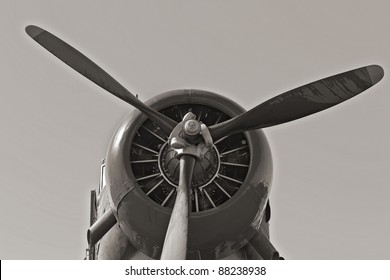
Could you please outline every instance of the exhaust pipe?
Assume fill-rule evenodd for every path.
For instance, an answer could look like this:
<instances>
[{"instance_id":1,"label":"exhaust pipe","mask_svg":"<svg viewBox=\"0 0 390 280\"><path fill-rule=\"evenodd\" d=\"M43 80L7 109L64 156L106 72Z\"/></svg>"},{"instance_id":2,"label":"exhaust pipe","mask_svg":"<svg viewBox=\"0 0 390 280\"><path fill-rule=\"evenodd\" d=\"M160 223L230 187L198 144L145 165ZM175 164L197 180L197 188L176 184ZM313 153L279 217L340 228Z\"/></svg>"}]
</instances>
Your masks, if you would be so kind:
<instances>
[{"instance_id":1,"label":"exhaust pipe","mask_svg":"<svg viewBox=\"0 0 390 280\"><path fill-rule=\"evenodd\" d=\"M258 231L249 242L264 260L279 260L280 258L279 253L274 247L270 241L265 234L261 231Z\"/></svg>"},{"instance_id":2,"label":"exhaust pipe","mask_svg":"<svg viewBox=\"0 0 390 280\"><path fill-rule=\"evenodd\" d=\"M87 232L87 238L89 246L93 246L111 229L117 222L112 209L111 208L103 214L90 228Z\"/></svg>"}]
</instances>

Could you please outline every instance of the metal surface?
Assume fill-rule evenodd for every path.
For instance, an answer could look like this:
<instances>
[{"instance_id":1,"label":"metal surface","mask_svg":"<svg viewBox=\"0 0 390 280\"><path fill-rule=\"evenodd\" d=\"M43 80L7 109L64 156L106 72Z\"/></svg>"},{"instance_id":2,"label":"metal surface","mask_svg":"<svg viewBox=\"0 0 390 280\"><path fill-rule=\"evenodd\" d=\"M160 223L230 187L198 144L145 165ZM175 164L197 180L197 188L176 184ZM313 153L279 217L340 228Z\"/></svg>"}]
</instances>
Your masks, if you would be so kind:
<instances>
[{"instance_id":1,"label":"metal surface","mask_svg":"<svg viewBox=\"0 0 390 280\"><path fill-rule=\"evenodd\" d=\"M250 156L247 138L243 132L219 140L210 148L200 155L195 154L202 151L194 148L193 153L197 158L194 169L194 174L191 184L192 188L198 190L191 195L193 213L208 210L224 203L236 193L245 179L249 168ZM181 138L177 139L183 128L175 128L171 135L171 141L176 140L175 144L180 143L177 150L170 146L168 139L151 121L147 120L139 128L133 140L130 155L132 170L142 190L154 201L161 206L164 202L165 207L172 208L175 198L174 193L166 202L166 199L173 189L177 187L179 179L179 163L178 154L187 144ZM193 104L182 104L171 106L161 111L170 115L178 121L180 116L185 115L188 110L195 112L198 120L202 122L202 126L214 124L229 117L219 110L205 105ZM202 134L204 142L208 141L212 146L212 141L207 136L207 130L203 129ZM185 151L189 154L189 146Z\"/></svg>"},{"instance_id":2,"label":"metal surface","mask_svg":"<svg viewBox=\"0 0 390 280\"><path fill-rule=\"evenodd\" d=\"M220 156L216 147L212 147L212 149L206 153L204 155L202 158L196 158L194 169L194 179L192 179L191 186L194 188L202 188L208 185L213 182L219 171L220 167ZM159 153L158 162L159 171L165 180L174 187L178 187L179 177L179 161L177 152L173 148L169 147L166 142L162 147Z\"/></svg>"},{"instance_id":3,"label":"metal surface","mask_svg":"<svg viewBox=\"0 0 390 280\"><path fill-rule=\"evenodd\" d=\"M87 232L87 236L88 244L91 246L95 245L117 222L113 212L111 208L107 211L101 216L99 218L90 228Z\"/></svg>"},{"instance_id":4,"label":"metal surface","mask_svg":"<svg viewBox=\"0 0 390 280\"><path fill-rule=\"evenodd\" d=\"M107 91L138 109L158 124L163 129L168 133L170 133L176 124L173 120L154 110L144 104L112 77L91 60L74 48L49 32L37 26L30 25L26 27L26 33L38 43L66 64L88 79Z\"/></svg>"},{"instance_id":5,"label":"metal surface","mask_svg":"<svg viewBox=\"0 0 390 280\"><path fill-rule=\"evenodd\" d=\"M267 236L260 230L260 231L255 234L252 238L249 243L260 255L264 260L278 260L280 256L278 252L274 247Z\"/></svg>"},{"instance_id":6,"label":"metal surface","mask_svg":"<svg viewBox=\"0 0 390 280\"><path fill-rule=\"evenodd\" d=\"M182 260L186 258L188 237L189 209L190 206L189 195L191 184L192 176L196 158L193 156L185 154L180 156L180 175L179 184L176 190L176 197L169 224L167 230L162 251L161 258L163 260Z\"/></svg>"},{"instance_id":7,"label":"metal surface","mask_svg":"<svg viewBox=\"0 0 390 280\"><path fill-rule=\"evenodd\" d=\"M262 131L253 131L245 134L247 154L250 155L249 162L239 167L232 165L222 165L226 168L237 170L244 167L248 170L240 183L231 181L229 183L239 186L237 192L225 202L219 205L215 202L215 209L209 201L210 208L205 211L195 212L196 206L195 199L192 200L194 207L189 219L188 248L187 255L195 255L202 259L217 259L226 257L245 245L260 227L261 218L265 208L270 189L272 174L272 159L268 143ZM139 181L133 172L133 167L139 164L132 163L129 157L140 128L148 120L137 111L133 111L123 122L112 139L106 158L107 184L120 227L135 247L142 252L152 258L160 258L165 234L169 221L171 210L167 207L163 207L150 199L142 189L147 179ZM245 111L234 102L222 96L209 92L198 90L176 90L157 96L146 103L159 111L182 104L198 104L202 106L209 106L224 113L229 117L233 117ZM159 138L168 139L168 135L160 129L156 129L152 121L148 129L154 132L158 132L160 137L156 137L151 134L146 146L158 153L159 149L153 148L164 144ZM175 119L174 114L178 114L178 120L182 119L186 112L174 110L165 112L168 117ZM226 145L230 140L215 141L215 145ZM173 205L174 197L171 190L167 190L166 197L170 196ZM141 155L149 155L155 154L139 148L138 153L142 150ZM241 149L231 153L237 157L245 150ZM161 181L162 177L155 176L154 187ZM238 146L227 147L223 152L233 150ZM217 117L213 121L224 121L223 116ZM158 169L157 164L154 168L145 164L143 168ZM216 185L221 195L226 196ZM214 194L206 190L210 197ZM146 129L142 134L147 135ZM208 199L205 193L205 201Z\"/></svg>"},{"instance_id":8,"label":"metal surface","mask_svg":"<svg viewBox=\"0 0 390 280\"><path fill-rule=\"evenodd\" d=\"M363 67L319 80L286 92L264 102L250 110L232 119L209 128L213 139L218 139L222 137L233 133L268 127L288 122L316 113L334 106L351 98L363 92L381 80L384 74L383 69L377 65L370 65L372 66Z\"/></svg>"},{"instance_id":9,"label":"metal surface","mask_svg":"<svg viewBox=\"0 0 390 280\"><path fill-rule=\"evenodd\" d=\"M96 190L91 190L90 203L90 226L91 226L96 222L97 218L97 199ZM88 248L88 254L87 258L90 260L96 259L95 258L95 246L93 245L89 245Z\"/></svg>"}]
</instances>

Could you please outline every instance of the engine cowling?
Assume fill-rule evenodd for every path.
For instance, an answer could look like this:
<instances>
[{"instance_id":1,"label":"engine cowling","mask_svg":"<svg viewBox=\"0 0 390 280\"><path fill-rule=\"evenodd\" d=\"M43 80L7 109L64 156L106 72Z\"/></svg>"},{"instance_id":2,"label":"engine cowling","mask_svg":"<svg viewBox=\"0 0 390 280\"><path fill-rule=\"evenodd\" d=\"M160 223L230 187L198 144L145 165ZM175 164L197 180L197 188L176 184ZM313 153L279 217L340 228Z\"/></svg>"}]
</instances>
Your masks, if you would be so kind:
<instances>
[{"instance_id":1,"label":"engine cowling","mask_svg":"<svg viewBox=\"0 0 390 280\"><path fill-rule=\"evenodd\" d=\"M222 258L247 244L259 229L270 191L272 176L272 159L268 141L261 130L238 133L214 142L214 147L195 167L191 190L192 210L190 216L187 258L216 259ZM114 213L121 229L136 248L152 258L160 258L162 247L174 200L177 175L175 154L166 144L168 136L138 110L134 110L125 118L112 138L106 157L106 180ZM164 93L149 100L145 104L180 122L184 114L191 110L205 125L211 125L233 117L245 111L242 107L226 97L207 91L197 90L177 90Z\"/></svg>"}]
</instances>

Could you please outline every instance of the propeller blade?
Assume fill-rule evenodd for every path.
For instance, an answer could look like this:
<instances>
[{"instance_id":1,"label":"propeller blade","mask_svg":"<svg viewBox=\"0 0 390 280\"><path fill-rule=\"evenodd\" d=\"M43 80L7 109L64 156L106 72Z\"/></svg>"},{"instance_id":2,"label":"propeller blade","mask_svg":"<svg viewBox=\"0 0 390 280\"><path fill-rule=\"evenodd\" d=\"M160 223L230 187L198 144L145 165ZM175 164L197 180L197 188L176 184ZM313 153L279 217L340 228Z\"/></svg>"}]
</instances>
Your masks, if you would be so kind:
<instances>
[{"instance_id":1,"label":"propeller blade","mask_svg":"<svg viewBox=\"0 0 390 280\"><path fill-rule=\"evenodd\" d=\"M85 77L104 89L138 109L158 125L169 135L177 123L173 120L147 106L132 94L112 77L92 61L74 48L49 32L39 27L32 25L30 25L25 28L27 34L42 46L62 61Z\"/></svg>"},{"instance_id":2,"label":"propeller blade","mask_svg":"<svg viewBox=\"0 0 390 280\"><path fill-rule=\"evenodd\" d=\"M180 171L179 184L177 188L176 199L169 223L162 251L161 258L163 260L183 260L186 258L188 234L189 210L189 193L193 171L196 159L190 155L183 154L180 158Z\"/></svg>"},{"instance_id":3,"label":"propeller blade","mask_svg":"<svg viewBox=\"0 0 390 280\"><path fill-rule=\"evenodd\" d=\"M342 73L307 84L279 95L230 120L209 127L210 132L214 141L224 136L239 132L268 127L292 121L324 110L342 102L366 90L381 80L384 74L383 69L377 65L371 65Z\"/></svg>"}]
</instances>

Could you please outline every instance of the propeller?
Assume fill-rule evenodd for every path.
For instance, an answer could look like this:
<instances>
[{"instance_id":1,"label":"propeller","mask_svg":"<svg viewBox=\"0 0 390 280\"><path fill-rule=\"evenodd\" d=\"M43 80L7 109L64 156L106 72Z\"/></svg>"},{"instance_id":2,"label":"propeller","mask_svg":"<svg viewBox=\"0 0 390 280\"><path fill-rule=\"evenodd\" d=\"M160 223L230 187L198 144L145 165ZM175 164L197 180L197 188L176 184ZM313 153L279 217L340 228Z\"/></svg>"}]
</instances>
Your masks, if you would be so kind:
<instances>
[{"instance_id":1,"label":"propeller","mask_svg":"<svg viewBox=\"0 0 390 280\"><path fill-rule=\"evenodd\" d=\"M197 120L196 116L190 112L178 123L161 113L154 110L143 103L112 77L87 57L68 44L44 29L30 24L26 29L26 33L42 46L66 64L102 88L138 109L160 127L169 135L169 145L177 152L177 156L180 160L180 175L176 193L176 198L168 226L162 251L161 259L185 259L187 250L188 229L190 210L190 201L189 196L194 167L197 160L203 158L206 152L212 149L213 142L223 137L239 132L268 127L285 123L322 111L347 100L361 93L377 83L383 78L384 72L380 66L374 65L359 68L316 81L281 94L264 102L250 110L229 120L208 127ZM91 244L96 242L117 222L112 212L108 212L89 232L89 239Z\"/></svg>"},{"instance_id":2,"label":"propeller","mask_svg":"<svg viewBox=\"0 0 390 280\"><path fill-rule=\"evenodd\" d=\"M230 134L251 130L268 127L285 123L319 112L345 101L354 96L363 92L381 80L384 74L383 69L377 65L370 65L325 78L294 89L281 94L264 102L250 110L242 114L224 122L209 127L210 133L214 141Z\"/></svg>"},{"instance_id":3,"label":"propeller","mask_svg":"<svg viewBox=\"0 0 390 280\"><path fill-rule=\"evenodd\" d=\"M190 210L190 201L189 196L194 167L197 160L202 159L209 149L212 148L212 140L207 128L205 125L196 120L196 115L189 111L183 118L182 122L178 123L172 132L169 137L169 145L176 151L180 166L179 181L176 191L176 197L175 202L170 219L162 250L161 259L166 260L172 260L185 259L187 250L188 228Z\"/></svg>"},{"instance_id":4,"label":"propeller","mask_svg":"<svg viewBox=\"0 0 390 280\"><path fill-rule=\"evenodd\" d=\"M39 27L32 25L30 25L25 28L27 34L42 46L66 64L102 88L138 109L158 125L169 135L177 123L173 120L147 106L132 94L124 87L106 72L87 57L71 46L49 32Z\"/></svg>"},{"instance_id":5,"label":"propeller","mask_svg":"<svg viewBox=\"0 0 390 280\"><path fill-rule=\"evenodd\" d=\"M179 183L176 192L176 196L175 203L173 208L164 242L161 258L163 260L183 260L186 258L188 234L188 227L190 208L189 194L193 171L196 159L193 155L184 154L180 156L180 172Z\"/></svg>"}]
</instances>

